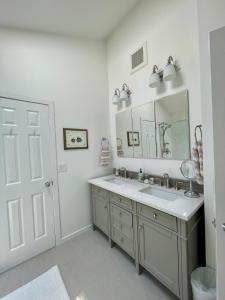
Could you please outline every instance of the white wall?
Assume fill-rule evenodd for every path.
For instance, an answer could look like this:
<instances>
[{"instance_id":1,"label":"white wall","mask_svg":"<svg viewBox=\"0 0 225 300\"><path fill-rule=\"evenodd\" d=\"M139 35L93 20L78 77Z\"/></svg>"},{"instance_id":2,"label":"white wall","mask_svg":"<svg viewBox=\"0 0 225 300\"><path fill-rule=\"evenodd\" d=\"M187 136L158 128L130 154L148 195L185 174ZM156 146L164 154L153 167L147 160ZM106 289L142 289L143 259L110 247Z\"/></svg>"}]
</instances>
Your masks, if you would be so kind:
<instances>
[{"instance_id":1,"label":"white wall","mask_svg":"<svg viewBox=\"0 0 225 300\"><path fill-rule=\"evenodd\" d=\"M205 185L205 203L207 250L207 263L212 266L216 266L215 257L215 231L210 221L215 217L215 186L214 159L213 131L212 120L212 100L211 77L210 59L209 40L209 32L217 29L225 25L225 0L219 0L214 1L208 0L198 0L199 35L200 53L201 83L203 116L204 134L204 143L208 146L204 148L204 157L205 165L204 163ZM221 133L224 131L221 128Z\"/></svg>"},{"instance_id":2,"label":"white wall","mask_svg":"<svg viewBox=\"0 0 225 300\"><path fill-rule=\"evenodd\" d=\"M101 136L109 136L107 93L107 79L105 45L102 41L64 37L55 35L41 34L33 32L0 29L0 94L7 93L35 97L55 102L55 109L58 162L68 164L68 173L59 173L59 183L62 237L65 237L74 233L90 224L89 192L87 179L111 171L98 166ZM62 127L87 128L89 131L89 150L79 150L63 151Z\"/></svg>"},{"instance_id":3,"label":"white wall","mask_svg":"<svg viewBox=\"0 0 225 300\"><path fill-rule=\"evenodd\" d=\"M158 160L148 160L117 158L116 153L116 145L115 118L114 114L119 110L111 104L114 91L116 87L120 88L123 82L127 82L133 92L131 105L135 106L185 89L189 89L190 105L190 115L192 142L193 141L194 127L201 122L200 78L199 69L198 28L197 21L197 9L196 0L172 0L168 1L162 0L143 0L125 19L108 39L107 45L108 67L109 91L110 114L111 136L114 147L114 156L115 160L114 165L117 167L125 166L129 169L137 171L141 167L146 171L156 174L162 175L164 172L168 172L170 176L181 177L179 169L180 161ZM172 83L168 83L159 89L149 89L148 84L149 76L152 70L154 64L164 67L170 54L177 59L181 69L176 80ZM149 64L145 67L132 75L130 75L130 52L147 40L148 45L148 54Z\"/></svg>"}]
</instances>

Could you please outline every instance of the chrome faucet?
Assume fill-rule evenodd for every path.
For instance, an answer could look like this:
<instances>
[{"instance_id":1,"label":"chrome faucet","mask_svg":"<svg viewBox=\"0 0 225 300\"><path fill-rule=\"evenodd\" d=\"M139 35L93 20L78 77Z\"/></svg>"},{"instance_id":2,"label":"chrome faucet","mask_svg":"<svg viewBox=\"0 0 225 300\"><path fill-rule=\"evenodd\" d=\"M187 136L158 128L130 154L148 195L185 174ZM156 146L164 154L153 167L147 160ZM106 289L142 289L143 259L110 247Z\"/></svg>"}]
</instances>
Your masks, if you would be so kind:
<instances>
[{"instance_id":1,"label":"chrome faucet","mask_svg":"<svg viewBox=\"0 0 225 300\"><path fill-rule=\"evenodd\" d=\"M170 178L168 173L165 173L163 174L164 186L165 184L167 188L170 188L170 186L169 182Z\"/></svg>"},{"instance_id":2,"label":"chrome faucet","mask_svg":"<svg viewBox=\"0 0 225 300\"><path fill-rule=\"evenodd\" d=\"M120 170L121 173L122 171L123 177L121 174L121 177L127 178L127 171L125 167L121 167Z\"/></svg>"},{"instance_id":3,"label":"chrome faucet","mask_svg":"<svg viewBox=\"0 0 225 300\"><path fill-rule=\"evenodd\" d=\"M161 187L162 185L162 179L160 177L156 177L154 178L154 182L155 184L158 180L158 183Z\"/></svg>"}]
</instances>

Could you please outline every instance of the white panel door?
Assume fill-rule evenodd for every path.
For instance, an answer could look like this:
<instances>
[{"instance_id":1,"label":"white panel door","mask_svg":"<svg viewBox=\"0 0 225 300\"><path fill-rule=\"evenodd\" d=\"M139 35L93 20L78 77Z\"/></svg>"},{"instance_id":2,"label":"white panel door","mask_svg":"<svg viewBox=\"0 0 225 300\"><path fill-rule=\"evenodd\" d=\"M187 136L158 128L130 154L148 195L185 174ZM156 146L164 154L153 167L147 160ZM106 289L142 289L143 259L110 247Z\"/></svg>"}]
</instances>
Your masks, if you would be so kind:
<instances>
[{"instance_id":1,"label":"white panel door","mask_svg":"<svg viewBox=\"0 0 225 300\"><path fill-rule=\"evenodd\" d=\"M141 126L142 142L143 158L155 158L156 156L156 143L155 126L155 122L150 121L146 120L141 120Z\"/></svg>"},{"instance_id":2,"label":"white panel door","mask_svg":"<svg viewBox=\"0 0 225 300\"><path fill-rule=\"evenodd\" d=\"M48 105L27 102L0 98L0 273L19 263L48 249L54 247L55 243L54 220L53 200L51 188L50 143L50 137Z\"/></svg>"},{"instance_id":3,"label":"white panel door","mask_svg":"<svg viewBox=\"0 0 225 300\"><path fill-rule=\"evenodd\" d=\"M211 65L212 91L213 123L214 160L215 172L215 179L212 179L212 183L215 180L215 191L216 213L216 231L217 273L217 300L224 300L225 298L224 269L225 271L225 183L225 133L224 135L225 127L225 61L224 57L225 51L225 27L215 31L210 34Z\"/></svg>"}]
</instances>

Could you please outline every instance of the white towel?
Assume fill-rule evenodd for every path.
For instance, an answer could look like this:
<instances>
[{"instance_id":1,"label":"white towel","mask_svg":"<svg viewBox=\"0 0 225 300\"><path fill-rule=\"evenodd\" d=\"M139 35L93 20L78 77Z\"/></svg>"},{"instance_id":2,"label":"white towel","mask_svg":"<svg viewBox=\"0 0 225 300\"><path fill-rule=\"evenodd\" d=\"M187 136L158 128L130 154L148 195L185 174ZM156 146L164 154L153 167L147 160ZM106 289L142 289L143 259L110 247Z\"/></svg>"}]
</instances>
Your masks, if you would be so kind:
<instances>
[{"instance_id":1,"label":"white towel","mask_svg":"<svg viewBox=\"0 0 225 300\"><path fill-rule=\"evenodd\" d=\"M122 140L119 138L117 138L117 153L118 157L123 157L124 155L124 153L122 145Z\"/></svg>"},{"instance_id":2,"label":"white towel","mask_svg":"<svg viewBox=\"0 0 225 300\"><path fill-rule=\"evenodd\" d=\"M100 162L101 166L106 166L110 165L112 161L112 157L111 153L108 139L104 138L102 138L101 147Z\"/></svg>"},{"instance_id":3,"label":"white towel","mask_svg":"<svg viewBox=\"0 0 225 300\"><path fill-rule=\"evenodd\" d=\"M203 170L203 146L202 141L196 141L193 146L192 149L193 160L195 164L195 169L196 179L197 183L203 185L204 181Z\"/></svg>"}]
</instances>

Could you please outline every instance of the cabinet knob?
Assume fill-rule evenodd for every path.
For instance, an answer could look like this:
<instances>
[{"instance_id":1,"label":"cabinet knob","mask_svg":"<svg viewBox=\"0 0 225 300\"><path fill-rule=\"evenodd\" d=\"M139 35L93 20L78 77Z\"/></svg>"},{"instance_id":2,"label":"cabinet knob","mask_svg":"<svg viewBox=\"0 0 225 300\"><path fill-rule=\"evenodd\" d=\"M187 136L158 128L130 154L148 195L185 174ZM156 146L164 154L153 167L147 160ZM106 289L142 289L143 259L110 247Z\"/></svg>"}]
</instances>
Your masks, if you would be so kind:
<instances>
[{"instance_id":1,"label":"cabinet knob","mask_svg":"<svg viewBox=\"0 0 225 300\"><path fill-rule=\"evenodd\" d=\"M122 198L119 198L120 204L122 202Z\"/></svg>"},{"instance_id":2,"label":"cabinet knob","mask_svg":"<svg viewBox=\"0 0 225 300\"><path fill-rule=\"evenodd\" d=\"M143 225L139 225L138 227L139 231L143 228Z\"/></svg>"},{"instance_id":3,"label":"cabinet knob","mask_svg":"<svg viewBox=\"0 0 225 300\"><path fill-rule=\"evenodd\" d=\"M222 224L222 228L225 232L225 223Z\"/></svg>"},{"instance_id":4,"label":"cabinet knob","mask_svg":"<svg viewBox=\"0 0 225 300\"><path fill-rule=\"evenodd\" d=\"M155 213L153 215L153 217L156 221L157 217L157 214Z\"/></svg>"}]
</instances>

